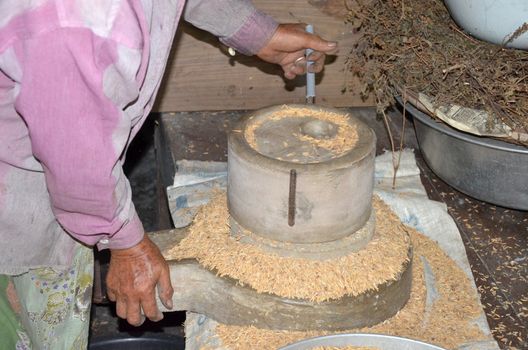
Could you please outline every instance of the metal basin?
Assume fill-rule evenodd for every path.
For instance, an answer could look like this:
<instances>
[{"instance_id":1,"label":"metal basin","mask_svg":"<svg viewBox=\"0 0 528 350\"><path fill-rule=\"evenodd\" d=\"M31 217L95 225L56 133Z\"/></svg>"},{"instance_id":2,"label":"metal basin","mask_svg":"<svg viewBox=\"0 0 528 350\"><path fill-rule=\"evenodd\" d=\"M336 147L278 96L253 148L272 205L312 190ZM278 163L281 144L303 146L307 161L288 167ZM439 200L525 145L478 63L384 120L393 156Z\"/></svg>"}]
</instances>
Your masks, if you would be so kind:
<instances>
[{"instance_id":1,"label":"metal basin","mask_svg":"<svg viewBox=\"0 0 528 350\"><path fill-rule=\"evenodd\" d=\"M528 148L507 143L487 138L478 137L460 132L442 123L438 123L427 115L407 103L406 109L414 118L414 124L421 152L430 168L443 180L451 186L468 195L477 199L501 206L522 210L528 210Z\"/></svg>"},{"instance_id":2,"label":"metal basin","mask_svg":"<svg viewBox=\"0 0 528 350\"><path fill-rule=\"evenodd\" d=\"M184 350L185 346L185 339L179 336L168 334L163 334L149 334L137 337L126 335L119 335L100 337L91 340L88 350Z\"/></svg>"},{"instance_id":3,"label":"metal basin","mask_svg":"<svg viewBox=\"0 0 528 350\"><path fill-rule=\"evenodd\" d=\"M358 346L367 347L374 347L381 350L446 350L446 349L419 341L394 336L373 334L341 334L337 335L318 337L301 341L287 346L278 350L306 350L324 346L333 347Z\"/></svg>"}]
</instances>

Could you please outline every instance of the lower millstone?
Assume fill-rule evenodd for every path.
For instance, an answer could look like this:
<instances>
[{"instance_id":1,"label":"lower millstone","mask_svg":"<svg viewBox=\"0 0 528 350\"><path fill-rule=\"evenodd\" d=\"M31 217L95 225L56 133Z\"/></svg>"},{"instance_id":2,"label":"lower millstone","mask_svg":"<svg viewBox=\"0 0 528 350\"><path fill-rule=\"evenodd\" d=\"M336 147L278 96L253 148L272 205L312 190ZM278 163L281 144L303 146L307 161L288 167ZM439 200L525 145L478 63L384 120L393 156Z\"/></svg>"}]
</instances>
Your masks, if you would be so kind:
<instances>
[{"instance_id":1,"label":"lower millstone","mask_svg":"<svg viewBox=\"0 0 528 350\"><path fill-rule=\"evenodd\" d=\"M285 242L264 238L243 228L234 218L230 217L230 230L233 237L243 243L252 244L269 253L285 257L300 258L319 260L335 259L360 250L366 246L375 234L376 216L373 209L371 215L363 227L348 236L331 241L319 243L295 243Z\"/></svg>"}]
</instances>

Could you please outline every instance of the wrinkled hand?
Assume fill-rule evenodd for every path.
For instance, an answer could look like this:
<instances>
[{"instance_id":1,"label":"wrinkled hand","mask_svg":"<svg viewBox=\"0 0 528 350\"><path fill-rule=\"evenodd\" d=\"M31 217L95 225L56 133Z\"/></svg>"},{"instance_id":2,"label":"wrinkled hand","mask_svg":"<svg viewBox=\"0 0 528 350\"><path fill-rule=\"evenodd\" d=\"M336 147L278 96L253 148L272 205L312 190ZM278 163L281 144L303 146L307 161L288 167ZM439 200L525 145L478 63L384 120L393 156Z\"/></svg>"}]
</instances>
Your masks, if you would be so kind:
<instances>
[{"instance_id":1,"label":"wrinkled hand","mask_svg":"<svg viewBox=\"0 0 528 350\"><path fill-rule=\"evenodd\" d=\"M306 59L304 58L305 50L309 48L315 50L307 59L313 62L308 69L311 72L319 72L324 68L325 54L334 54L337 50L337 43L324 40L316 35L305 32L306 25L302 24L281 24L265 47L258 52L257 56L265 61L281 65L284 72L284 76L288 79L293 79L297 75L305 74L307 65Z\"/></svg>"},{"instance_id":2,"label":"wrinkled hand","mask_svg":"<svg viewBox=\"0 0 528 350\"><path fill-rule=\"evenodd\" d=\"M160 299L165 307L172 310L172 300L173 290L170 279L169 268L158 248L145 236L136 246L126 249L117 249L111 250L111 257L107 280L107 286L109 299L116 302L116 312L118 316L127 320L132 326L140 326L145 319L141 314L141 308L146 317L153 321L160 321L163 317L162 312L157 308L155 296L155 289L157 285Z\"/></svg>"}]
</instances>

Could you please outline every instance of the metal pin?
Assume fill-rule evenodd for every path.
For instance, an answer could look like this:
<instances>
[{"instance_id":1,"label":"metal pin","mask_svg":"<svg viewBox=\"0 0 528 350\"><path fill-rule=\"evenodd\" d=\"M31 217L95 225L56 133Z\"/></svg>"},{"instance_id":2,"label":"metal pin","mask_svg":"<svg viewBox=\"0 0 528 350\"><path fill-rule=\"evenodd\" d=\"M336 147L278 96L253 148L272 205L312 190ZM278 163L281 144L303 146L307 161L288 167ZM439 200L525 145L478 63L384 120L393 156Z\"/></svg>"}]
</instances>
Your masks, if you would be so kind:
<instances>
[{"instance_id":1,"label":"metal pin","mask_svg":"<svg viewBox=\"0 0 528 350\"><path fill-rule=\"evenodd\" d=\"M306 104L315 104L315 73L311 72L308 72L309 67L314 63L308 60L308 56L314 51L311 49L306 49L305 55L307 62L306 67L307 71L306 76ZM313 34L314 30L312 25L306 25L306 32Z\"/></svg>"},{"instance_id":2,"label":"metal pin","mask_svg":"<svg viewBox=\"0 0 528 350\"><path fill-rule=\"evenodd\" d=\"M296 170L291 168L290 173L289 193L288 206L288 225L290 226L294 226L295 224L296 200L296 185L297 177Z\"/></svg>"}]
</instances>

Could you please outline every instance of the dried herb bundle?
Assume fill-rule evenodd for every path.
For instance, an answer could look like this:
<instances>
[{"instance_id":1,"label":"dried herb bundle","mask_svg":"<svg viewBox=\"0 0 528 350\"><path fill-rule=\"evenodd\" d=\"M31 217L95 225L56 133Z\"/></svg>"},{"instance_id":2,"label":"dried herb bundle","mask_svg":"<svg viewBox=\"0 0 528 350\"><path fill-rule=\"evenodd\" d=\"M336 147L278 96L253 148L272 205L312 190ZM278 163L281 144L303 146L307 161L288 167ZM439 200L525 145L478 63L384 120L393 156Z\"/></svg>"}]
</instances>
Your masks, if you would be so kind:
<instances>
[{"instance_id":1,"label":"dried herb bundle","mask_svg":"<svg viewBox=\"0 0 528 350\"><path fill-rule=\"evenodd\" d=\"M405 95L406 91L413 93L423 93L433 98L435 105L456 104L471 108L484 110L496 116L516 132L523 134L528 133L528 52L514 49L508 49L475 39L464 33L453 21L442 0L354 0L354 4L349 4L349 21L364 34L348 58L349 71L361 78L364 83L362 93L365 97L371 94L375 95L379 111L394 104L394 95ZM524 32L528 30L528 25L517 30Z\"/></svg>"}]
</instances>

